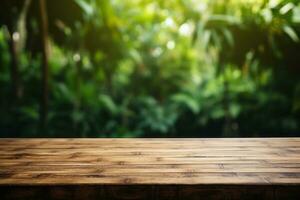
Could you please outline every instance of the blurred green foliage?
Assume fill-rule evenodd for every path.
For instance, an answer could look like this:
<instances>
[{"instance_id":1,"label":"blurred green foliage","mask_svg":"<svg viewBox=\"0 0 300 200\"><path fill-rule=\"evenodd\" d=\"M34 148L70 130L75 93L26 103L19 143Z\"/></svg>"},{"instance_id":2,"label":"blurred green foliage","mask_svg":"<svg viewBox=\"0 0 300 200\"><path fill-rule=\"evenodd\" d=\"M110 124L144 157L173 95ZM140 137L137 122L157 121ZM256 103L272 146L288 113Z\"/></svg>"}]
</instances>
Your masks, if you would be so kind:
<instances>
[{"instance_id":1,"label":"blurred green foliage","mask_svg":"<svg viewBox=\"0 0 300 200\"><path fill-rule=\"evenodd\" d=\"M41 53L39 49L39 25L36 1L32 1L26 21L26 30L15 29L20 36L26 35L26 45L20 52L18 57L22 92L19 101L11 100L11 68L12 56L9 49L7 32L14 29L9 27L20 22L20 18L9 20L22 10L22 1L4 0L0 5L0 137L195 137L300 136L300 42L300 3L296 0L103 0L75 0L47 1L49 22L50 43L49 108L47 131L39 131L39 100L41 93Z\"/></svg>"}]
</instances>

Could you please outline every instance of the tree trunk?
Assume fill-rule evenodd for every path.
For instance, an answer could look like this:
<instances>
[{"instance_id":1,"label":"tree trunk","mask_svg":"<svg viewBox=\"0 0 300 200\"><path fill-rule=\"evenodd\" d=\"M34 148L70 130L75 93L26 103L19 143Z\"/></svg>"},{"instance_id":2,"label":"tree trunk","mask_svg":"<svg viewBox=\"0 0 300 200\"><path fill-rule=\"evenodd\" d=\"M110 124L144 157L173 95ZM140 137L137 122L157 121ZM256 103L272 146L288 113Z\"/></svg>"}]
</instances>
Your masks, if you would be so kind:
<instances>
[{"instance_id":1,"label":"tree trunk","mask_svg":"<svg viewBox=\"0 0 300 200\"><path fill-rule=\"evenodd\" d=\"M19 16L17 16L16 20L12 19L11 23L10 30L8 30L9 37L8 42L10 50L11 60L11 65L10 72L12 92L12 102L18 102L18 101L22 96L23 89L21 83L21 79L19 69L19 64L20 66L19 59L20 55L24 49L25 48L26 38L27 40L26 20L29 8L31 4L31 0L26 0L21 8Z\"/></svg>"},{"instance_id":2,"label":"tree trunk","mask_svg":"<svg viewBox=\"0 0 300 200\"><path fill-rule=\"evenodd\" d=\"M42 46L41 44L42 58L41 74L42 82L42 92L40 106L40 127L43 132L47 131L47 126L48 106L49 87L48 83L49 79L49 68L48 64L49 54L49 50L48 29L48 19L47 14L46 1L44 0L40 0L39 3L39 7L41 20L40 25L41 38Z\"/></svg>"},{"instance_id":3,"label":"tree trunk","mask_svg":"<svg viewBox=\"0 0 300 200\"><path fill-rule=\"evenodd\" d=\"M10 51L11 60L10 63L11 63L10 72L11 85L12 89L11 91L12 97L11 101L14 102L16 102L21 96L21 90L19 72L19 58L17 48L16 39L14 39L14 33L10 33L9 45Z\"/></svg>"}]
</instances>

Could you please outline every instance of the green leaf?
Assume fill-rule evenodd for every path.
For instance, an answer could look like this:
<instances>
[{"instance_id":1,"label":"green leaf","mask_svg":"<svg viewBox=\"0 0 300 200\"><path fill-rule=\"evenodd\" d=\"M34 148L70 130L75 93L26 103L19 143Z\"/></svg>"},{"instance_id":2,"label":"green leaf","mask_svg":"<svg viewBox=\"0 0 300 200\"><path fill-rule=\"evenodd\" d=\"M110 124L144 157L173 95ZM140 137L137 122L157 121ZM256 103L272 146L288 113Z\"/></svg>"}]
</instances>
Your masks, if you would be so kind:
<instances>
[{"instance_id":1,"label":"green leaf","mask_svg":"<svg viewBox=\"0 0 300 200\"><path fill-rule=\"evenodd\" d=\"M91 6L93 5L88 4L86 1L82 0L74 0L75 2L85 13L86 14L89 16L93 15L94 11L93 7Z\"/></svg>"},{"instance_id":2,"label":"green leaf","mask_svg":"<svg viewBox=\"0 0 300 200\"><path fill-rule=\"evenodd\" d=\"M99 100L103 107L108 111L113 114L116 114L118 112L118 108L116 104L114 102L110 96L102 94L102 95L99 96Z\"/></svg>"},{"instance_id":3,"label":"green leaf","mask_svg":"<svg viewBox=\"0 0 300 200\"><path fill-rule=\"evenodd\" d=\"M66 84L62 83L58 83L60 84L57 84L57 90L59 91L58 94L60 99L64 99L70 102L74 103L75 99L76 99L74 93L68 88Z\"/></svg>"},{"instance_id":4,"label":"green leaf","mask_svg":"<svg viewBox=\"0 0 300 200\"><path fill-rule=\"evenodd\" d=\"M298 7L297 7L293 9L293 15L292 19L293 23L300 23L300 8Z\"/></svg>"},{"instance_id":5,"label":"green leaf","mask_svg":"<svg viewBox=\"0 0 300 200\"><path fill-rule=\"evenodd\" d=\"M267 9L267 8L263 10L262 9L261 14L263 18L266 23L271 23L273 19L273 14L271 10L272 9Z\"/></svg>"},{"instance_id":6,"label":"green leaf","mask_svg":"<svg viewBox=\"0 0 300 200\"><path fill-rule=\"evenodd\" d=\"M21 111L23 115L31 119L32 120L38 120L39 118L39 114L38 109L37 109L33 107L23 107L25 108L21 108Z\"/></svg>"},{"instance_id":7,"label":"green leaf","mask_svg":"<svg viewBox=\"0 0 300 200\"><path fill-rule=\"evenodd\" d=\"M223 31L224 36L229 45L232 46L234 45L234 39L232 35L232 34L228 29L224 28Z\"/></svg>"},{"instance_id":8,"label":"green leaf","mask_svg":"<svg viewBox=\"0 0 300 200\"><path fill-rule=\"evenodd\" d=\"M214 119L219 119L224 117L225 115L224 109L220 106L216 106L211 112L211 118Z\"/></svg>"},{"instance_id":9,"label":"green leaf","mask_svg":"<svg viewBox=\"0 0 300 200\"><path fill-rule=\"evenodd\" d=\"M181 104L185 106L194 113L196 114L200 112L200 106L196 99L192 97L185 94L177 94L172 97L172 99L173 101L179 104Z\"/></svg>"},{"instance_id":10,"label":"green leaf","mask_svg":"<svg viewBox=\"0 0 300 200\"><path fill-rule=\"evenodd\" d=\"M296 6L292 3L288 3L282 7L279 12L281 12L279 13L283 15L287 13L295 7Z\"/></svg>"},{"instance_id":11,"label":"green leaf","mask_svg":"<svg viewBox=\"0 0 300 200\"><path fill-rule=\"evenodd\" d=\"M216 22L223 23L227 25L241 24L240 23L240 19L235 16L228 15L218 14L214 14L216 15L211 15L208 20L212 22Z\"/></svg>"},{"instance_id":12,"label":"green leaf","mask_svg":"<svg viewBox=\"0 0 300 200\"><path fill-rule=\"evenodd\" d=\"M241 111L241 107L240 106L236 104L232 104L231 106L230 104L229 111L231 116L235 118L239 116L237 115L239 115Z\"/></svg>"},{"instance_id":13,"label":"green leaf","mask_svg":"<svg viewBox=\"0 0 300 200\"><path fill-rule=\"evenodd\" d=\"M291 26L285 25L283 28L284 31L293 41L298 42L299 40L299 38L296 32L295 31Z\"/></svg>"},{"instance_id":14,"label":"green leaf","mask_svg":"<svg viewBox=\"0 0 300 200\"><path fill-rule=\"evenodd\" d=\"M204 48L206 48L210 45L209 44L211 37L211 31L207 30L205 32L204 30L203 39L203 44Z\"/></svg>"}]
</instances>

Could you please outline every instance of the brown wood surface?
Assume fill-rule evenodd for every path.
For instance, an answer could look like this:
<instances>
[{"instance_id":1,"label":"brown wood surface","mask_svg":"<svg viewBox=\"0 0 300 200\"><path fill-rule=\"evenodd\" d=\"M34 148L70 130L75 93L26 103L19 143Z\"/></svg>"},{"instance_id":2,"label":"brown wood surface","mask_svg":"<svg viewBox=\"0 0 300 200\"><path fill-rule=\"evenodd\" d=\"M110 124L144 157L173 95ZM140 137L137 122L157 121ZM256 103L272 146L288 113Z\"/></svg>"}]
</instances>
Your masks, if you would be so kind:
<instances>
[{"instance_id":1,"label":"brown wood surface","mask_svg":"<svg viewBox=\"0 0 300 200\"><path fill-rule=\"evenodd\" d=\"M300 138L268 138L264 139L0 139L0 186L31 186L86 185L216 185L279 185L283 186L290 185L300 185Z\"/></svg>"}]
</instances>

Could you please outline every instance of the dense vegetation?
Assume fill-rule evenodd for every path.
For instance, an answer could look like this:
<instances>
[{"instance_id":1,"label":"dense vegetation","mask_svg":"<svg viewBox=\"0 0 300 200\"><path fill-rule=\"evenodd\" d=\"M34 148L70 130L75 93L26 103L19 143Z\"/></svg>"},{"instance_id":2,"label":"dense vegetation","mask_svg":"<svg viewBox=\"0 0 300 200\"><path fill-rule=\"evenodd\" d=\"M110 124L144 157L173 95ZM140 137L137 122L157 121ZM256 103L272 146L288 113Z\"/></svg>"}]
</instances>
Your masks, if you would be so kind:
<instances>
[{"instance_id":1,"label":"dense vegetation","mask_svg":"<svg viewBox=\"0 0 300 200\"><path fill-rule=\"evenodd\" d=\"M300 6L299 0L125 0L1 0L0 9L0 137L197 137L294 136L300 135Z\"/></svg>"}]
</instances>

